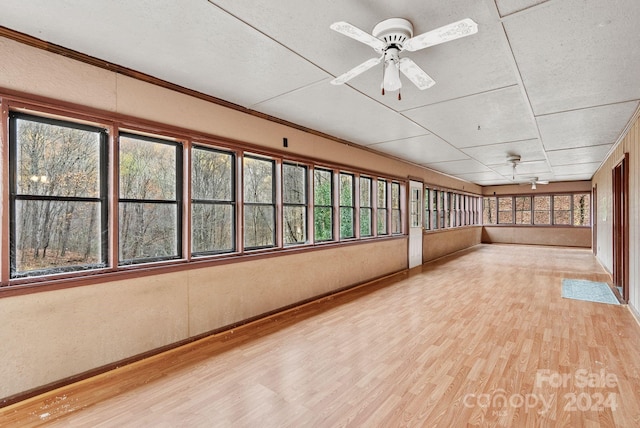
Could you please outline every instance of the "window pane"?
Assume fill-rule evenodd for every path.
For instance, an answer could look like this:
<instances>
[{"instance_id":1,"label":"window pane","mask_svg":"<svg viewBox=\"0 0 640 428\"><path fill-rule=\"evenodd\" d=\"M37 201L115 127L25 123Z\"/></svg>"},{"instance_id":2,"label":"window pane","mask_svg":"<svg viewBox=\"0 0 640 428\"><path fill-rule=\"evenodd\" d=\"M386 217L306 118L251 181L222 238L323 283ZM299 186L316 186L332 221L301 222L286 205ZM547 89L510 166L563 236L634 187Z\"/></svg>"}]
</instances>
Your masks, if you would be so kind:
<instances>
[{"instance_id":1,"label":"window pane","mask_svg":"<svg viewBox=\"0 0 640 428\"><path fill-rule=\"evenodd\" d=\"M208 204L194 203L192 206L192 249L193 253L211 253L230 252L235 250L234 221L234 206L231 204Z\"/></svg>"},{"instance_id":2,"label":"window pane","mask_svg":"<svg viewBox=\"0 0 640 428\"><path fill-rule=\"evenodd\" d=\"M372 179L365 177L360 177L360 207L371 207L371 187Z\"/></svg>"},{"instance_id":3,"label":"window pane","mask_svg":"<svg viewBox=\"0 0 640 428\"><path fill-rule=\"evenodd\" d=\"M378 228L377 231L378 235L387 235L388 233L387 220L387 210L385 209L378 209L377 214L377 224Z\"/></svg>"},{"instance_id":4,"label":"window pane","mask_svg":"<svg viewBox=\"0 0 640 428\"><path fill-rule=\"evenodd\" d=\"M419 204L420 200L420 189L411 189L411 200L410 211L411 227L417 227L421 226L420 223L420 214L421 208Z\"/></svg>"},{"instance_id":5,"label":"window pane","mask_svg":"<svg viewBox=\"0 0 640 428\"><path fill-rule=\"evenodd\" d=\"M553 195L554 209L554 224L569 225L571 224L571 218L570 214L571 206L571 195Z\"/></svg>"},{"instance_id":6,"label":"window pane","mask_svg":"<svg viewBox=\"0 0 640 428\"><path fill-rule=\"evenodd\" d=\"M591 224L590 219L590 194L586 193L587 194L577 194L573 195L573 226L588 226Z\"/></svg>"},{"instance_id":7,"label":"window pane","mask_svg":"<svg viewBox=\"0 0 640 428\"><path fill-rule=\"evenodd\" d=\"M531 224L531 196L525 196L521 197L515 197L516 208L516 215L515 224Z\"/></svg>"},{"instance_id":8,"label":"window pane","mask_svg":"<svg viewBox=\"0 0 640 428\"><path fill-rule=\"evenodd\" d=\"M283 203L288 204L306 204L306 179L307 169L305 166L288 164L286 162L283 166Z\"/></svg>"},{"instance_id":9,"label":"window pane","mask_svg":"<svg viewBox=\"0 0 640 428\"><path fill-rule=\"evenodd\" d=\"M342 173L340 175L340 191L339 195L340 199L340 238L351 238L355 236L354 227L353 189L353 175Z\"/></svg>"},{"instance_id":10,"label":"window pane","mask_svg":"<svg viewBox=\"0 0 640 428\"><path fill-rule=\"evenodd\" d=\"M332 172L327 170L315 169L314 172L314 202L316 206L332 206Z\"/></svg>"},{"instance_id":11,"label":"window pane","mask_svg":"<svg viewBox=\"0 0 640 428\"><path fill-rule=\"evenodd\" d=\"M341 173L340 176L340 206L353 206L353 175L349 174Z\"/></svg>"},{"instance_id":12,"label":"window pane","mask_svg":"<svg viewBox=\"0 0 640 428\"><path fill-rule=\"evenodd\" d=\"M378 179L378 186L377 207L380 208L386 208L387 206L387 184L386 180Z\"/></svg>"},{"instance_id":13,"label":"window pane","mask_svg":"<svg viewBox=\"0 0 640 428\"><path fill-rule=\"evenodd\" d=\"M233 187L234 179L233 175L234 155L230 153L201 149L194 147L192 151L192 199L204 200L231 201L235 200Z\"/></svg>"},{"instance_id":14,"label":"window pane","mask_svg":"<svg viewBox=\"0 0 640 428\"><path fill-rule=\"evenodd\" d=\"M273 174L273 161L270 160L247 157L243 158L244 172L244 203L264 203L269 204L273 203L274 197Z\"/></svg>"},{"instance_id":15,"label":"window pane","mask_svg":"<svg viewBox=\"0 0 640 428\"><path fill-rule=\"evenodd\" d=\"M498 197L498 224L508 224L513 223L513 210L512 212L513 204L513 197Z\"/></svg>"},{"instance_id":16,"label":"window pane","mask_svg":"<svg viewBox=\"0 0 640 428\"><path fill-rule=\"evenodd\" d=\"M400 196L400 183L391 183L391 191L392 223L392 233L397 234L402 233L402 225L401 210L400 203L401 205Z\"/></svg>"},{"instance_id":17,"label":"window pane","mask_svg":"<svg viewBox=\"0 0 640 428\"><path fill-rule=\"evenodd\" d=\"M360 236L364 237L366 236L370 236L373 234L372 229L372 208L360 208Z\"/></svg>"},{"instance_id":18,"label":"window pane","mask_svg":"<svg viewBox=\"0 0 640 428\"><path fill-rule=\"evenodd\" d=\"M120 197L124 199L163 200L176 200L176 146L171 144L165 144L127 136L121 136L119 140L120 144L119 165L120 178L119 182L120 190Z\"/></svg>"},{"instance_id":19,"label":"window pane","mask_svg":"<svg viewBox=\"0 0 640 428\"><path fill-rule=\"evenodd\" d=\"M177 210L175 204L121 202L119 212L120 225L119 230L119 248L121 261L130 261L134 259L153 259L177 257L179 253L177 246Z\"/></svg>"},{"instance_id":20,"label":"window pane","mask_svg":"<svg viewBox=\"0 0 640 428\"><path fill-rule=\"evenodd\" d=\"M354 230L353 226L354 222L354 209L347 207L340 207L340 238L350 238L354 237Z\"/></svg>"},{"instance_id":21,"label":"window pane","mask_svg":"<svg viewBox=\"0 0 640 428\"><path fill-rule=\"evenodd\" d=\"M270 205L245 205L244 211L244 244L245 248L254 248L272 246L274 245L274 230L275 208Z\"/></svg>"},{"instance_id":22,"label":"window pane","mask_svg":"<svg viewBox=\"0 0 640 428\"><path fill-rule=\"evenodd\" d=\"M100 147L101 133L18 118L16 122L17 132L17 149L16 156L18 169L16 175L17 190L18 194L81 197L100 197Z\"/></svg>"},{"instance_id":23,"label":"window pane","mask_svg":"<svg viewBox=\"0 0 640 428\"><path fill-rule=\"evenodd\" d=\"M83 269L104 266L101 248L100 229L100 202L78 202L60 201L22 200L16 202L15 222L16 234L15 276L30 271L46 269L55 274L55 268L76 267Z\"/></svg>"},{"instance_id":24,"label":"window pane","mask_svg":"<svg viewBox=\"0 0 640 428\"><path fill-rule=\"evenodd\" d=\"M306 242L306 206L283 206L284 224L284 240L285 244L297 244Z\"/></svg>"},{"instance_id":25,"label":"window pane","mask_svg":"<svg viewBox=\"0 0 640 428\"><path fill-rule=\"evenodd\" d=\"M550 196L534 196L534 224L551 224L550 209L551 205L550 200Z\"/></svg>"},{"instance_id":26,"label":"window pane","mask_svg":"<svg viewBox=\"0 0 640 428\"><path fill-rule=\"evenodd\" d=\"M314 207L314 233L315 241L325 241L333 239L333 232L332 211L332 207Z\"/></svg>"},{"instance_id":27,"label":"window pane","mask_svg":"<svg viewBox=\"0 0 640 428\"><path fill-rule=\"evenodd\" d=\"M372 189L372 182L371 178L365 177L360 177L360 228L360 236L364 237L368 236L372 236L373 232L372 227Z\"/></svg>"},{"instance_id":28,"label":"window pane","mask_svg":"<svg viewBox=\"0 0 640 428\"><path fill-rule=\"evenodd\" d=\"M497 216L496 197L487 197L489 198L484 198L483 203L483 224L497 224Z\"/></svg>"}]
</instances>

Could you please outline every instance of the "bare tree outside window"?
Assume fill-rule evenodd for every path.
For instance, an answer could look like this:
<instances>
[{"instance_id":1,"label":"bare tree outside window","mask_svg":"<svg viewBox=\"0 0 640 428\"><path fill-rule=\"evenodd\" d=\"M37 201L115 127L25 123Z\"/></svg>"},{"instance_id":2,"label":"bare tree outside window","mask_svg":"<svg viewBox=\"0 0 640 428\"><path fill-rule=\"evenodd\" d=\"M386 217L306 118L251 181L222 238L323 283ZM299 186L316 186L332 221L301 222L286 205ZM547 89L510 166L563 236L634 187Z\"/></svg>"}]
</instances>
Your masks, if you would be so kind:
<instances>
[{"instance_id":1,"label":"bare tree outside window","mask_svg":"<svg viewBox=\"0 0 640 428\"><path fill-rule=\"evenodd\" d=\"M340 187L339 191L340 209L340 238L352 238L355 236L354 223L355 216L354 215L355 211L354 200L354 175L346 173L340 173Z\"/></svg>"},{"instance_id":2,"label":"bare tree outside window","mask_svg":"<svg viewBox=\"0 0 640 428\"><path fill-rule=\"evenodd\" d=\"M360 176L360 183L359 207L360 215L360 236L363 237L372 236L373 232L372 225L372 179L368 177L364 177Z\"/></svg>"},{"instance_id":3,"label":"bare tree outside window","mask_svg":"<svg viewBox=\"0 0 640 428\"><path fill-rule=\"evenodd\" d=\"M181 167L181 146L172 142L130 134L122 134L119 139L119 191L120 195L119 212L119 245L120 263L125 264L176 258L181 256L180 240L181 232L180 220L181 208L180 199L182 172L177 170Z\"/></svg>"},{"instance_id":4,"label":"bare tree outside window","mask_svg":"<svg viewBox=\"0 0 640 428\"><path fill-rule=\"evenodd\" d=\"M332 171L318 168L314 169L314 236L316 242L333 240L333 175Z\"/></svg>"},{"instance_id":5,"label":"bare tree outside window","mask_svg":"<svg viewBox=\"0 0 640 428\"><path fill-rule=\"evenodd\" d=\"M382 179L377 179L377 229L378 235L386 235L389 233L388 229L387 220L388 216L387 205L387 181Z\"/></svg>"},{"instance_id":6,"label":"bare tree outside window","mask_svg":"<svg viewBox=\"0 0 640 428\"><path fill-rule=\"evenodd\" d=\"M11 205L11 277L17 277L96 268L106 266L106 132L98 128L20 114L12 114L10 121L10 152L11 172L10 183Z\"/></svg>"},{"instance_id":7,"label":"bare tree outside window","mask_svg":"<svg viewBox=\"0 0 640 428\"><path fill-rule=\"evenodd\" d=\"M307 243L307 166L285 163L283 163L283 216L284 220L283 224L284 242L287 245Z\"/></svg>"},{"instance_id":8,"label":"bare tree outside window","mask_svg":"<svg viewBox=\"0 0 640 428\"><path fill-rule=\"evenodd\" d=\"M192 150L192 184L191 188L192 196L191 216L192 240L192 252L196 255L201 255L231 252L235 250L235 157L233 153L196 146Z\"/></svg>"},{"instance_id":9,"label":"bare tree outside window","mask_svg":"<svg viewBox=\"0 0 640 428\"><path fill-rule=\"evenodd\" d=\"M243 161L244 193L244 246L248 249L270 247L275 245L275 197L274 174L274 160L245 156Z\"/></svg>"}]
</instances>

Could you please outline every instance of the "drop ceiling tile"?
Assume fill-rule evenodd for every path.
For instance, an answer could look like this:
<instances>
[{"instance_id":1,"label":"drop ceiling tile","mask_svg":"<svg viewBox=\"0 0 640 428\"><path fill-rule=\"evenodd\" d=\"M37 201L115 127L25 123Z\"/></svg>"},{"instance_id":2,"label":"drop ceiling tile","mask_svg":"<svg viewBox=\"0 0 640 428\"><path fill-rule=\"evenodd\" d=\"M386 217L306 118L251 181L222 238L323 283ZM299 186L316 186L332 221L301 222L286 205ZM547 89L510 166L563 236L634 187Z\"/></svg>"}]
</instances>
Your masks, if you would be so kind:
<instances>
[{"instance_id":1,"label":"drop ceiling tile","mask_svg":"<svg viewBox=\"0 0 640 428\"><path fill-rule=\"evenodd\" d=\"M612 144L607 145L594 146L571 149L552 151L547 152L550 163L556 170L556 166L568 166L576 164L593 164L602 162L612 146Z\"/></svg>"},{"instance_id":2,"label":"drop ceiling tile","mask_svg":"<svg viewBox=\"0 0 640 428\"><path fill-rule=\"evenodd\" d=\"M458 174L457 176L465 180L473 182L477 182L481 181L488 182L497 182L504 183L509 182L508 178L501 175L497 173L492 171L486 172L480 172L474 173Z\"/></svg>"},{"instance_id":3,"label":"drop ceiling tile","mask_svg":"<svg viewBox=\"0 0 640 428\"><path fill-rule=\"evenodd\" d=\"M593 174L578 174L576 175L556 175L554 181L582 181L591 180L593 176Z\"/></svg>"},{"instance_id":4,"label":"drop ceiling tile","mask_svg":"<svg viewBox=\"0 0 640 428\"><path fill-rule=\"evenodd\" d=\"M619 102L640 99L640 87L637 83L637 77L640 66L640 32L637 27L640 14L640 2L636 0L619 0L615 2L596 0L563 0L546 2L526 13L512 15L504 19L504 26L535 114L539 115Z\"/></svg>"},{"instance_id":5,"label":"drop ceiling tile","mask_svg":"<svg viewBox=\"0 0 640 428\"><path fill-rule=\"evenodd\" d=\"M629 102L577 110L536 117L544 146L548 150L556 150L569 148L609 144L615 143L621 132L638 107L638 101Z\"/></svg>"},{"instance_id":6,"label":"drop ceiling tile","mask_svg":"<svg viewBox=\"0 0 640 428\"><path fill-rule=\"evenodd\" d=\"M516 176L531 175L551 174L551 169L545 160L529 163L522 163L517 165L516 170ZM503 175L508 176L512 176L513 172L513 168L512 165L497 165L490 168Z\"/></svg>"},{"instance_id":7,"label":"drop ceiling tile","mask_svg":"<svg viewBox=\"0 0 640 428\"><path fill-rule=\"evenodd\" d=\"M380 143L369 146L370 148L399 157L406 159L419 164L427 164L431 162L437 162L466 159L469 157L436 136L429 134L410 138Z\"/></svg>"},{"instance_id":8,"label":"drop ceiling tile","mask_svg":"<svg viewBox=\"0 0 640 428\"><path fill-rule=\"evenodd\" d=\"M510 165L507 161L507 156L512 155L517 155L521 156L521 162L542 161L546 160L543 147L539 139L532 139L491 145L465 148L461 150L463 152L486 165Z\"/></svg>"},{"instance_id":9,"label":"drop ceiling tile","mask_svg":"<svg viewBox=\"0 0 640 428\"><path fill-rule=\"evenodd\" d=\"M579 174L592 176L602 163L600 162L591 162L589 163L584 163L553 166L554 174L556 176L560 176L575 175Z\"/></svg>"},{"instance_id":10,"label":"drop ceiling tile","mask_svg":"<svg viewBox=\"0 0 640 428\"><path fill-rule=\"evenodd\" d=\"M500 16L504 17L511 14L522 11L545 2L549 0L496 0L496 4L499 10Z\"/></svg>"},{"instance_id":11,"label":"drop ceiling tile","mask_svg":"<svg viewBox=\"0 0 640 428\"><path fill-rule=\"evenodd\" d=\"M425 166L435 170L443 172L447 174L454 175L487 172L491 172L491 169L472 159L467 159L465 160L461 160L445 162L430 163Z\"/></svg>"},{"instance_id":12,"label":"drop ceiling tile","mask_svg":"<svg viewBox=\"0 0 640 428\"><path fill-rule=\"evenodd\" d=\"M34 0L27 2L3 2L0 24L59 45L210 95L244 106L248 106L328 77L328 74L280 44L209 3L201 0L185 0L181 1L159 0L152 3L123 0L92 2L77 0L55 2L44 0Z\"/></svg>"},{"instance_id":13,"label":"drop ceiling tile","mask_svg":"<svg viewBox=\"0 0 640 428\"><path fill-rule=\"evenodd\" d=\"M380 142L404 139L425 134L425 130L400 114L376 102L347 86L333 86L324 81L311 86L277 97L254 106L255 110L314 129L319 129L327 134L353 142L357 144L368 145Z\"/></svg>"},{"instance_id":14,"label":"drop ceiling tile","mask_svg":"<svg viewBox=\"0 0 640 428\"><path fill-rule=\"evenodd\" d=\"M493 144L504 142L537 138L537 131L518 85L418 108L403 113L403 114L423 126L431 132L441 137L454 146L460 148Z\"/></svg>"}]
</instances>

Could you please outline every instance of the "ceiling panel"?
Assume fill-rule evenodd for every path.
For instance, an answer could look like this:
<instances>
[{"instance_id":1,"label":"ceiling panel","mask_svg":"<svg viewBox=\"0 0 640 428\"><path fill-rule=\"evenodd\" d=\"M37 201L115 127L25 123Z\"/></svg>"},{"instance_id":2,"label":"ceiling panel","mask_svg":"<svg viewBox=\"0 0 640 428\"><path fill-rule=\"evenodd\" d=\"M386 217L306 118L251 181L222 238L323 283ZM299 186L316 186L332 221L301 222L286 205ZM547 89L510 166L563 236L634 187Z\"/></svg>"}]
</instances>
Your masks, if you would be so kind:
<instances>
[{"instance_id":1,"label":"ceiling panel","mask_svg":"<svg viewBox=\"0 0 640 428\"><path fill-rule=\"evenodd\" d=\"M609 144L614 143L638 106L638 101L589 108L542 116L536 118L545 147L548 151L568 148Z\"/></svg>"},{"instance_id":2,"label":"ceiling panel","mask_svg":"<svg viewBox=\"0 0 640 428\"><path fill-rule=\"evenodd\" d=\"M0 24L101 59L145 73L243 106L247 106L328 77L326 73L288 49L211 4L201 0L183 0L179 2L170 0L138 1L119 0L99 1L68 0L64 1L35 0L22 2L1 1Z\"/></svg>"},{"instance_id":3,"label":"ceiling panel","mask_svg":"<svg viewBox=\"0 0 640 428\"><path fill-rule=\"evenodd\" d=\"M461 148L534 138L538 136L533 120L530 116L519 87L515 86L505 88L414 109L403 113L407 116L456 147Z\"/></svg>"},{"instance_id":4,"label":"ceiling panel","mask_svg":"<svg viewBox=\"0 0 640 428\"><path fill-rule=\"evenodd\" d=\"M557 175L563 175L561 176L570 175L574 175L581 174L579 175L589 174L593 174L599 167L601 163L599 162L591 162L587 163L580 163L567 165L557 166L559 167L554 166L553 169L559 172Z\"/></svg>"},{"instance_id":5,"label":"ceiling panel","mask_svg":"<svg viewBox=\"0 0 640 428\"><path fill-rule=\"evenodd\" d=\"M405 157L408 155L415 163L422 164L428 164L434 162L450 161L455 160L467 159L469 157L436 136L431 134L414 137L400 140L383 142L369 146L370 148L399 157Z\"/></svg>"},{"instance_id":6,"label":"ceiling panel","mask_svg":"<svg viewBox=\"0 0 640 428\"><path fill-rule=\"evenodd\" d=\"M473 159L467 159L465 160L458 160L454 161L433 163L426 166L435 170L443 172L452 175L474 173L485 172L489 172L492 170Z\"/></svg>"},{"instance_id":7,"label":"ceiling panel","mask_svg":"<svg viewBox=\"0 0 640 428\"><path fill-rule=\"evenodd\" d=\"M511 183L511 181L499 174L490 170L489 172L465 173L461 174L457 174L456 176L471 182L477 183L481 183L482 185L505 184Z\"/></svg>"},{"instance_id":8,"label":"ceiling panel","mask_svg":"<svg viewBox=\"0 0 640 428\"><path fill-rule=\"evenodd\" d=\"M539 139L533 139L529 140L518 141L475 147L465 148L461 151L486 165L508 165L507 156L512 155L519 155L521 158L521 162L540 161L546 160L544 149Z\"/></svg>"},{"instance_id":9,"label":"ceiling panel","mask_svg":"<svg viewBox=\"0 0 640 428\"><path fill-rule=\"evenodd\" d=\"M601 162L601 161L611 148L612 144L609 145L593 146L554 151L548 152L549 162L560 175L562 170L568 169L571 165L592 163L592 164ZM566 168L558 169L557 166L567 166Z\"/></svg>"},{"instance_id":10,"label":"ceiling panel","mask_svg":"<svg viewBox=\"0 0 640 428\"><path fill-rule=\"evenodd\" d=\"M532 7L543 3L550 0L496 0L496 4L499 10L500 16L504 17L513 13L525 10Z\"/></svg>"},{"instance_id":11,"label":"ceiling panel","mask_svg":"<svg viewBox=\"0 0 640 428\"><path fill-rule=\"evenodd\" d=\"M370 102L369 98L347 86L333 86L324 81L297 91L291 92L256 105L254 109L310 128L319 129L330 135L363 145L412 137L425 134L425 130L413 122L383 105Z\"/></svg>"},{"instance_id":12,"label":"ceiling panel","mask_svg":"<svg viewBox=\"0 0 640 428\"><path fill-rule=\"evenodd\" d=\"M636 0L603 1L599 0L563 0L547 2L527 12L513 15L505 19L504 24L517 63L534 111L537 115L627 101L640 98L640 87L637 83L640 66L640 32L637 27L640 14L640 2Z\"/></svg>"}]
</instances>

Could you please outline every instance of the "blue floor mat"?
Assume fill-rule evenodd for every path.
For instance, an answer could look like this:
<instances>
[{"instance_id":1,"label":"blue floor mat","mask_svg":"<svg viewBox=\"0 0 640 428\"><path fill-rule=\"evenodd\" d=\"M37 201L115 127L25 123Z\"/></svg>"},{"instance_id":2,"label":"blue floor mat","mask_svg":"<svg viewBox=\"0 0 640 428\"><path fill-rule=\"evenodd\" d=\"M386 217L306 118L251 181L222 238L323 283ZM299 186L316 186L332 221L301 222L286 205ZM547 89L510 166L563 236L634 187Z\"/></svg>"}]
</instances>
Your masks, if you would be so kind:
<instances>
[{"instance_id":1,"label":"blue floor mat","mask_svg":"<svg viewBox=\"0 0 640 428\"><path fill-rule=\"evenodd\" d=\"M599 282L595 282L586 280L574 279L563 279L562 284L562 297L566 298L619 305L620 303L607 283Z\"/></svg>"}]
</instances>

